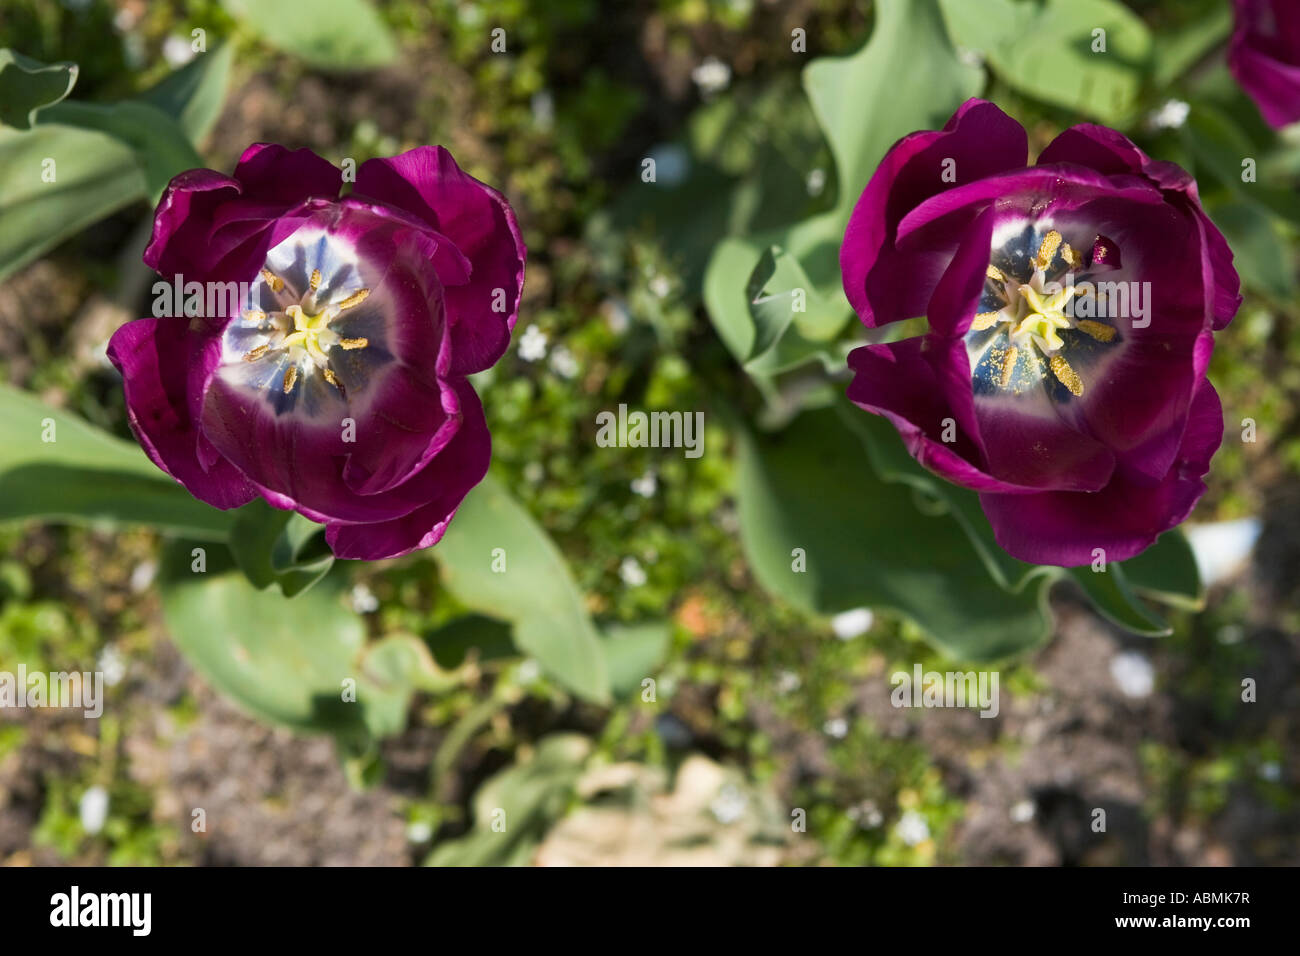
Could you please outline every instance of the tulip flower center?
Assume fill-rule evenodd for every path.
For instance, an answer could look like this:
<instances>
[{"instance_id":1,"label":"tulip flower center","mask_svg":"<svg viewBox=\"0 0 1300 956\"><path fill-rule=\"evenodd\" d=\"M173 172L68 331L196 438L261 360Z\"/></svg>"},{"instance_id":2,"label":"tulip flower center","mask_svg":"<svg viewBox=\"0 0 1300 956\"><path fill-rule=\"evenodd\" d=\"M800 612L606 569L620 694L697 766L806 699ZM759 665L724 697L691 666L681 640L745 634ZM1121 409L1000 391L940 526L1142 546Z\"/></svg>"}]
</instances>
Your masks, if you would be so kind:
<instances>
[{"instance_id":1,"label":"tulip flower center","mask_svg":"<svg viewBox=\"0 0 1300 956\"><path fill-rule=\"evenodd\" d=\"M1047 385L1055 397L1082 397L1085 383L1064 353L1076 351L1083 340L1092 347L1114 343L1118 331L1111 325L1088 318L1077 318L1072 304L1082 295L1091 295L1087 282L1076 283L1077 273L1086 268L1082 258L1056 230L1048 230L1036 247L1024 246L1019 256L1003 248L987 268L985 289L980 301L982 311L974 316L966 337L974 387L979 392L1003 391L1020 394L1032 386Z\"/></svg>"}]
</instances>

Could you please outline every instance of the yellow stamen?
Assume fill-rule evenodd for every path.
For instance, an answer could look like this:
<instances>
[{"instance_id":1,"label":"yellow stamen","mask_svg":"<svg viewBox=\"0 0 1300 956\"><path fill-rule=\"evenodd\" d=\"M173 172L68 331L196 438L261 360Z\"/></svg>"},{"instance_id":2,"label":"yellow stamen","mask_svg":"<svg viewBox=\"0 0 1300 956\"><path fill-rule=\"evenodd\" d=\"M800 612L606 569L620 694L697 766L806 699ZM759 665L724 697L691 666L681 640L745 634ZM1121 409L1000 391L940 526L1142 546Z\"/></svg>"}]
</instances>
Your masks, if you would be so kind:
<instances>
[{"instance_id":1,"label":"yellow stamen","mask_svg":"<svg viewBox=\"0 0 1300 956\"><path fill-rule=\"evenodd\" d=\"M247 321L257 323L259 323L266 320L267 315L264 311L258 310L248 310L243 313L243 318Z\"/></svg>"},{"instance_id":2,"label":"yellow stamen","mask_svg":"<svg viewBox=\"0 0 1300 956\"><path fill-rule=\"evenodd\" d=\"M1114 340L1117 333L1115 328L1100 322L1088 319L1077 321L1077 328L1099 342L1108 343Z\"/></svg>"},{"instance_id":3,"label":"yellow stamen","mask_svg":"<svg viewBox=\"0 0 1300 956\"><path fill-rule=\"evenodd\" d=\"M265 355L270 348L269 344L263 344L251 350L242 357L245 362L253 362Z\"/></svg>"},{"instance_id":4,"label":"yellow stamen","mask_svg":"<svg viewBox=\"0 0 1300 956\"><path fill-rule=\"evenodd\" d=\"M1036 264L1039 269L1046 269L1050 264L1062 242L1062 236L1058 231L1052 230L1045 237L1038 251L1036 258Z\"/></svg>"},{"instance_id":5,"label":"yellow stamen","mask_svg":"<svg viewBox=\"0 0 1300 956\"><path fill-rule=\"evenodd\" d=\"M986 276L991 279L998 282L1005 282L1005 276L999 269L991 264L989 264L986 270Z\"/></svg>"},{"instance_id":6,"label":"yellow stamen","mask_svg":"<svg viewBox=\"0 0 1300 956\"><path fill-rule=\"evenodd\" d=\"M1083 395L1084 387L1078 375L1060 354L1052 354L1049 359L1050 368L1056 377L1071 393L1077 397Z\"/></svg>"},{"instance_id":7,"label":"yellow stamen","mask_svg":"<svg viewBox=\"0 0 1300 956\"><path fill-rule=\"evenodd\" d=\"M277 293L284 289L285 285L284 280L272 273L269 269L263 268L260 275L273 291Z\"/></svg>"},{"instance_id":8,"label":"yellow stamen","mask_svg":"<svg viewBox=\"0 0 1300 956\"><path fill-rule=\"evenodd\" d=\"M1006 388L1010 381L1017 361L1019 356L1019 348L1012 346L1005 351L1003 358L999 383L1001 388Z\"/></svg>"},{"instance_id":9,"label":"yellow stamen","mask_svg":"<svg viewBox=\"0 0 1300 956\"><path fill-rule=\"evenodd\" d=\"M311 272L309 280L310 289L315 290L319 288L322 279L320 270L316 269Z\"/></svg>"},{"instance_id":10,"label":"yellow stamen","mask_svg":"<svg viewBox=\"0 0 1300 956\"><path fill-rule=\"evenodd\" d=\"M298 374L298 369L296 365L291 365L288 369L284 377L283 390L284 394L289 394L292 390L297 380Z\"/></svg>"},{"instance_id":11,"label":"yellow stamen","mask_svg":"<svg viewBox=\"0 0 1300 956\"><path fill-rule=\"evenodd\" d=\"M1061 254L1069 266L1073 270L1077 270L1081 268L1083 264L1083 260L1079 253L1072 248L1067 242L1061 246Z\"/></svg>"},{"instance_id":12,"label":"yellow stamen","mask_svg":"<svg viewBox=\"0 0 1300 956\"><path fill-rule=\"evenodd\" d=\"M983 331L993 327L999 324L1002 315L1001 311L991 311L977 314L972 321L970 328L975 331Z\"/></svg>"},{"instance_id":13,"label":"yellow stamen","mask_svg":"<svg viewBox=\"0 0 1300 956\"><path fill-rule=\"evenodd\" d=\"M363 288L350 295L337 305L340 311L348 309L358 305L366 299L371 291L367 288Z\"/></svg>"},{"instance_id":14,"label":"yellow stamen","mask_svg":"<svg viewBox=\"0 0 1300 956\"><path fill-rule=\"evenodd\" d=\"M333 371L326 367L323 371L323 375L327 382L342 391L343 391L343 386Z\"/></svg>"},{"instance_id":15,"label":"yellow stamen","mask_svg":"<svg viewBox=\"0 0 1300 956\"><path fill-rule=\"evenodd\" d=\"M362 349L367 347L369 343L367 338L343 338L339 339L339 345L346 350Z\"/></svg>"}]
</instances>

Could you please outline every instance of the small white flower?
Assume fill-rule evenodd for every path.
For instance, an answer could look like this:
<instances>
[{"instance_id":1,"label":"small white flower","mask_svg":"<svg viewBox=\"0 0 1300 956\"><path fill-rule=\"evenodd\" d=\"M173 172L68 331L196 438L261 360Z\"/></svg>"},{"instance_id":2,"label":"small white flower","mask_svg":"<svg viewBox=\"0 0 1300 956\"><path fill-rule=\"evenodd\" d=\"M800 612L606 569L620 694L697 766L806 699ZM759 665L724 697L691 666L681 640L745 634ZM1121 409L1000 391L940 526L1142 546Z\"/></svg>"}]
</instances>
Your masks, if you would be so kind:
<instances>
[{"instance_id":1,"label":"small white flower","mask_svg":"<svg viewBox=\"0 0 1300 956\"><path fill-rule=\"evenodd\" d=\"M157 563L151 560L144 560L134 568L130 577L130 588L135 593L141 593L147 590L155 579L157 571Z\"/></svg>"},{"instance_id":2,"label":"small white flower","mask_svg":"<svg viewBox=\"0 0 1300 956\"><path fill-rule=\"evenodd\" d=\"M835 615L831 620L831 628L838 639L846 641L850 640L869 631L874 622L873 612L867 608L858 608Z\"/></svg>"},{"instance_id":3,"label":"small white flower","mask_svg":"<svg viewBox=\"0 0 1300 956\"><path fill-rule=\"evenodd\" d=\"M519 357L529 362L540 360L546 356L548 336L535 325L530 325L521 338L518 351Z\"/></svg>"},{"instance_id":4,"label":"small white flower","mask_svg":"<svg viewBox=\"0 0 1300 956\"><path fill-rule=\"evenodd\" d=\"M1148 122L1153 129L1177 129L1184 125L1190 112L1190 106L1187 102L1176 99L1170 99L1150 114Z\"/></svg>"},{"instance_id":5,"label":"small white flower","mask_svg":"<svg viewBox=\"0 0 1300 956\"><path fill-rule=\"evenodd\" d=\"M704 96L711 96L727 88L731 79L731 68L725 63L710 55L692 70L692 79Z\"/></svg>"},{"instance_id":6,"label":"small white flower","mask_svg":"<svg viewBox=\"0 0 1300 956\"><path fill-rule=\"evenodd\" d=\"M847 735L848 729L848 721L841 717L828 719L823 726L823 731L830 736L836 739L842 739Z\"/></svg>"},{"instance_id":7,"label":"small white flower","mask_svg":"<svg viewBox=\"0 0 1300 956\"><path fill-rule=\"evenodd\" d=\"M176 35L169 35L162 45L162 54L167 63L175 69L189 62L194 58L195 54L191 41Z\"/></svg>"},{"instance_id":8,"label":"small white flower","mask_svg":"<svg viewBox=\"0 0 1300 956\"><path fill-rule=\"evenodd\" d=\"M1124 695L1133 698L1144 698L1150 695L1154 688L1154 669L1146 657L1136 652L1127 651L1117 654L1111 659L1110 666L1111 675Z\"/></svg>"},{"instance_id":9,"label":"small white flower","mask_svg":"<svg viewBox=\"0 0 1300 956\"><path fill-rule=\"evenodd\" d=\"M620 566L619 573L623 582L630 587L639 587L645 584L647 580L647 575L639 562L633 557L629 556L624 558Z\"/></svg>"},{"instance_id":10,"label":"small white flower","mask_svg":"<svg viewBox=\"0 0 1300 956\"><path fill-rule=\"evenodd\" d=\"M807 193L811 196L819 196L824 189L826 182L826 173L824 169L820 168L816 168L809 172L806 182Z\"/></svg>"},{"instance_id":11,"label":"small white flower","mask_svg":"<svg viewBox=\"0 0 1300 956\"><path fill-rule=\"evenodd\" d=\"M649 290L657 297L661 299L666 298L671 291L671 284L668 278L660 273L651 278L648 284Z\"/></svg>"},{"instance_id":12,"label":"small white flower","mask_svg":"<svg viewBox=\"0 0 1300 956\"><path fill-rule=\"evenodd\" d=\"M368 586L363 583L358 583L350 590L350 602L354 611L362 614L371 613L378 609L379 601Z\"/></svg>"},{"instance_id":13,"label":"small white flower","mask_svg":"<svg viewBox=\"0 0 1300 956\"><path fill-rule=\"evenodd\" d=\"M125 659L115 646L109 645L102 649L97 660L97 668L103 675L104 683L109 686L115 686L120 683L126 674L127 666Z\"/></svg>"},{"instance_id":14,"label":"small white flower","mask_svg":"<svg viewBox=\"0 0 1300 956\"><path fill-rule=\"evenodd\" d=\"M433 834L433 828L427 821L412 821L407 825L406 832L406 837L409 842L418 844L423 843L432 838Z\"/></svg>"},{"instance_id":15,"label":"small white flower","mask_svg":"<svg viewBox=\"0 0 1300 956\"><path fill-rule=\"evenodd\" d=\"M725 784L718 795L711 803L710 809L716 819L724 825L730 824L741 818L746 808L747 800L745 794L732 784Z\"/></svg>"},{"instance_id":16,"label":"small white flower","mask_svg":"<svg viewBox=\"0 0 1300 956\"><path fill-rule=\"evenodd\" d=\"M539 484L545 477L545 468L540 462L532 461L524 465L523 476L530 484Z\"/></svg>"},{"instance_id":17,"label":"small white flower","mask_svg":"<svg viewBox=\"0 0 1300 956\"><path fill-rule=\"evenodd\" d=\"M579 364L567 347L561 345L552 350L549 364L551 369L562 378L569 380L573 379L580 370Z\"/></svg>"},{"instance_id":18,"label":"small white flower","mask_svg":"<svg viewBox=\"0 0 1300 956\"><path fill-rule=\"evenodd\" d=\"M626 305L622 300L610 298L602 304L602 310L610 331L617 335L625 333L630 325L630 316Z\"/></svg>"},{"instance_id":19,"label":"small white flower","mask_svg":"<svg viewBox=\"0 0 1300 956\"><path fill-rule=\"evenodd\" d=\"M1035 803L1031 800L1022 800L1011 807L1009 813L1010 818L1013 822L1020 823L1024 823L1028 822L1034 818L1036 811Z\"/></svg>"},{"instance_id":20,"label":"small white flower","mask_svg":"<svg viewBox=\"0 0 1300 956\"><path fill-rule=\"evenodd\" d=\"M79 815L82 828L87 834L94 835L101 831L107 818L109 807L109 795L105 788L97 784L87 789L82 796L79 803Z\"/></svg>"},{"instance_id":21,"label":"small white flower","mask_svg":"<svg viewBox=\"0 0 1300 956\"><path fill-rule=\"evenodd\" d=\"M655 180L660 186L675 187L685 181L690 172L691 160L689 151L681 144L672 143L658 145L652 149L648 158L654 161Z\"/></svg>"},{"instance_id":22,"label":"small white flower","mask_svg":"<svg viewBox=\"0 0 1300 956\"><path fill-rule=\"evenodd\" d=\"M532 658L528 658L521 662L517 670L517 679L520 684L530 684L536 681L541 675L541 670L539 662Z\"/></svg>"},{"instance_id":23,"label":"small white flower","mask_svg":"<svg viewBox=\"0 0 1300 956\"><path fill-rule=\"evenodd\" d=\"M555 113L555 105L554 98L549 90L539 90L531 97L530 106L534 124L541 130L548 130L553 126Z\"/></svg>"},{"instance_id":24,"label":"small white flower","mask_svg":"<svg viewBox=\"0 0 1300 956\"><path fill-rule=\"evenodd\" d=\"M1276 761L1269 761L1260 765L1258 772L1259 776L1263 779L1270 782L1276 782L1280 781L1282 774L1282 769L1280 764Z\"/></svg>"},{"instance_id":25,"label":"small white flower","mask_svg":"<svg viewBox=\"0 0 1300 956\"><path fill-rule=\"evenodd\" d=\"M801 679L798 674L793 671L787 670L783 670L777 675L776 690L782 694L788 694L798 690L801 685Z\"/></svg>"},{"instance_id":26,"label":"small white flower","mask_svg":"<svg viewBox=\"0 0 1300 956\"><path fill-rule=\"evenodd\" d=\"M895 827L895 832L904 843L909 846L915 846L929 839L930 835L928 824L923 816L914 810L909 810L903 814Z\"/></svg>"},{"instance_id":27,"label":"small white flower","mask_svg":"<svg viewBox=\"0 0 1300 956\"><path fill-rule=\"evenodd\" d=\"M657 476L653 470L648 470L640 477L633 480L630 484L631 490L638 495L645 498L650 498L654 496L657 490Z\"/></svg>"}]
</instances>

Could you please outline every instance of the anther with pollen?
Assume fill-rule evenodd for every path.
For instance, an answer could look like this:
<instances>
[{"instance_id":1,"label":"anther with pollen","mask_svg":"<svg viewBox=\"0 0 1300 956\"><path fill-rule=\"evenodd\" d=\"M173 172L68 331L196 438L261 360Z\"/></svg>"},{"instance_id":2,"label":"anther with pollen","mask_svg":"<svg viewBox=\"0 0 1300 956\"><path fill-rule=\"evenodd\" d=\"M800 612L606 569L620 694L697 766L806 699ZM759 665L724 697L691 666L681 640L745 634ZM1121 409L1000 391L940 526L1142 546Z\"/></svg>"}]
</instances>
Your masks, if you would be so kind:
<instances>
[{"instance_id":1,"label":"anther with pollen","mask_svg":"<svg viewBox=\"0 0 1300 956\"><path fill-rule=\"evenodd\" d=\"M1000 372L1000 387L1006 388L1010 382L1017 361L1019 356L1019 349L1015 346L1011 346L1005 351Z\"/></svg>"},{"instance_id":2,"label":"anther with pollen","mask_svg":"<svg viewBox=\"0 0 1300 956\"><path fill-rule=\"evenodd\" d=\"M338 308L341 310L349 309L358 305L366 299L371 291L367 288L362 288L347 297L338 304Z\"/></svg>"},{"instance_id":3,"label":"anther with pollen","mask_svg":"<svg viewBox=\"0 0 1300 956\"><path fill-rule=\"evenodd\" d=\"M322 370L323 376L327 382L337 388L341 394L346 394L344 386L335 374L332 369L326 368Z\"/></svg>"},{"instance_id":4,"label":"anther with pollen","mask_svg":"<svg viewBox=\"0 0 1300 956\"><path fill-rule=\"evenodd\" d=\"M257 360L264 356L270 349L270 344L262 344L251 350L243 355L243 361L248 362L252 362Z\"/></svg>"},{"instance_id":5,"label":"anther with pollen","mask_svg":"<svg viewBox=\"0 0 1300 956\"><path fill-rule=\"evenodd\" d=\"M991 279L997 282L1005 282L1005 276L999 269L991 264L989 264L986 270L986 276Z\"/></svg>"},{"instance_id":6,"label":"anther with pollen","mask_svg":"<svg viewBox=\"0 0 1300 956\"><path fill-rule=\"evenodd\" d=\"M283 390L284 394L290 394L296 382L298 377L298 369L296 365L290 365L287 370L284 377Z\"/></svg>"},{"instance_id":7,"label":"anther with pollen","mask_svg":"<svg viewBox=\"0 0 1300 956\"><path fill-rule=\"evenodd\" d=\"M309 279L309 285L312 290L316 290L320 287L322 279L321 273L319 269L316 269L311 272Z\"/></svg>"},{"instance_id":8,"label":"anther with pollen","mask_svg":"<svg viewBox=\"0 0 1300 956\"><path fill-rule=\"evenodd\" d=\"M1087 319L1077 320L1077 328L1097 341L1104 343L1111 343L1115 338L1117 329L1103 323Z\"/></svg>"},{"instance_id":9,"label":"anther with pollen","mask_svg":"<svg viewBox=\"0 0 1300 956\"><path fill-rule=\"evenodd\" d=\"M267 313L261 310L248 310L243 313L243 318L247 321L253 323L261 323L267 319Z\"/></svg>"},{"instance_id":10,"label":"anther with pollen","mask_svg":"<svg viewBox=\"0 0 1300 956\"><path fill-rule=\"evenodd\" d=\"M1075 371L1060 354L1052 354L1049 359L1049 363L1051 370L1056 377L1074 396L1078 397L1082 395L1084 391L1083 383Z\"/></svg>"},{"instance_id":11,"label":"anther with pollen","mask_svg":"<svg viewBox=\"0 0 1300 956\"><path fill-rule=\"evenodd\" d=\"M338 340L338 343L343 349L348 350L362 349L367 347L369 343L367 338L362 337L360 338L342 338Z\"/></svg>"},{"instance_id":12,"label":"anther with pollen","mask_svg":"<svg viewBox=\"0 0 1300 956\"><path fill-rule=\"evenodd\" d=\"M281 291L285 288L285 281L281 278L277 276L268 269L264 268L261 271L261 276L273 292L277 293Z\"/></svg>"},{"instance_id":13,"label":"anther with pollen","mask_svg":"<svg viewBox=\"0 0 1300 956\"><path fill-rule=\"evenodd\" d=\"M1001 311L991 311L977 314L972 321L970 328L975 331L984 331L998 325L1002 319L1002 315Z\"/></svg>"},{"instance_id":14,"label":"anther with pollen","mask_svg":"<svg viewBox=\"0 0 1300 956\"><path fill-rule=\"evenodd\" d=\"M1062 243L1062 236L1057 230L1051 230L1044 238L1039 248L1035 261L1037 268L1046 270Z\"/></svg>"}]
</instances>

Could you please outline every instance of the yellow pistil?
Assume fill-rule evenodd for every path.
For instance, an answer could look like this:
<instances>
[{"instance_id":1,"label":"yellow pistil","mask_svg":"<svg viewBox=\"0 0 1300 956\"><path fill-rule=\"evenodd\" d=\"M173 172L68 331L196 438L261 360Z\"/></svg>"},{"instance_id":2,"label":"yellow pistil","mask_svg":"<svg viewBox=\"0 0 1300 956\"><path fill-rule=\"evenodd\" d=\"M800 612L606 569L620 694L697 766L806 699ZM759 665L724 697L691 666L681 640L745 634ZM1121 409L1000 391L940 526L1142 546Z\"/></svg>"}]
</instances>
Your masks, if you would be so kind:
<instances>
[{"instance_id":1,"label":"yellow pistil","mask_svg":"<svg viewBox=\"0 0 1300 956\"><path fill-rule=\"evenodd\" d=\"M268 269L264 268L261 271L261 276L273 292L277 293L281 291L285 288L285 281L281 278L277 276Z\"/></svg>"},{"instance_id":2,"label":"yellow pistil","mask_svg":"<svg viewBox=\"0 0 1300 956\"><path fill-rule=\"evenodd\" d=\"M1062 355L1054 354L1049 357L1049 366L1056 377L1076 398L1084 393L1084 386L1078 375Z\"/></svg>"},{"instance_id":3,"label":"yellow pistil","mask_svg":"<svg viewBox=\"0 0 1300 956\"><path fill-rule=\"evenodd\" d=\"M290 394L298 378L298 369L296 365L290 365L285 374L283 386L283 390L284 394Z\"/></svg>"},{"instance_id":4,"label":"yellow pistil","mask_svg":"<svg viewBox=\"0 0 1300 956\"><path fill-rule=\"evenodd\" d=\"M1114 340L1117 333L1114 327L1089 319L1077 321L1077 328L1099 342L1108 343Z\"/></svg>"},{"instance_id":5,"label":"yellow pistil","mask_svg":"<svg viewBox=\"0 0 1300 956\"><path fill-rule=\"evenodd\" d=\"M1038 251L1035 262L1037 268L1045 270L1050 264L1062 242L1062 236L1058 231L1052 230L1044 238Z\"/></svg>"},{"instance_id":6,"label":"yellow pistil","mask_svg":"<svg viewBox=\"0 0 1300 956\"><path fill-rule=\"evenodd\" d=\"M1019 356L1019 350L1016 346L1011 346L1004 352L1002 363L999 383L1001 388L1006 388L1010 382L1017 361Z\"/></svg>"}]
</instances>

